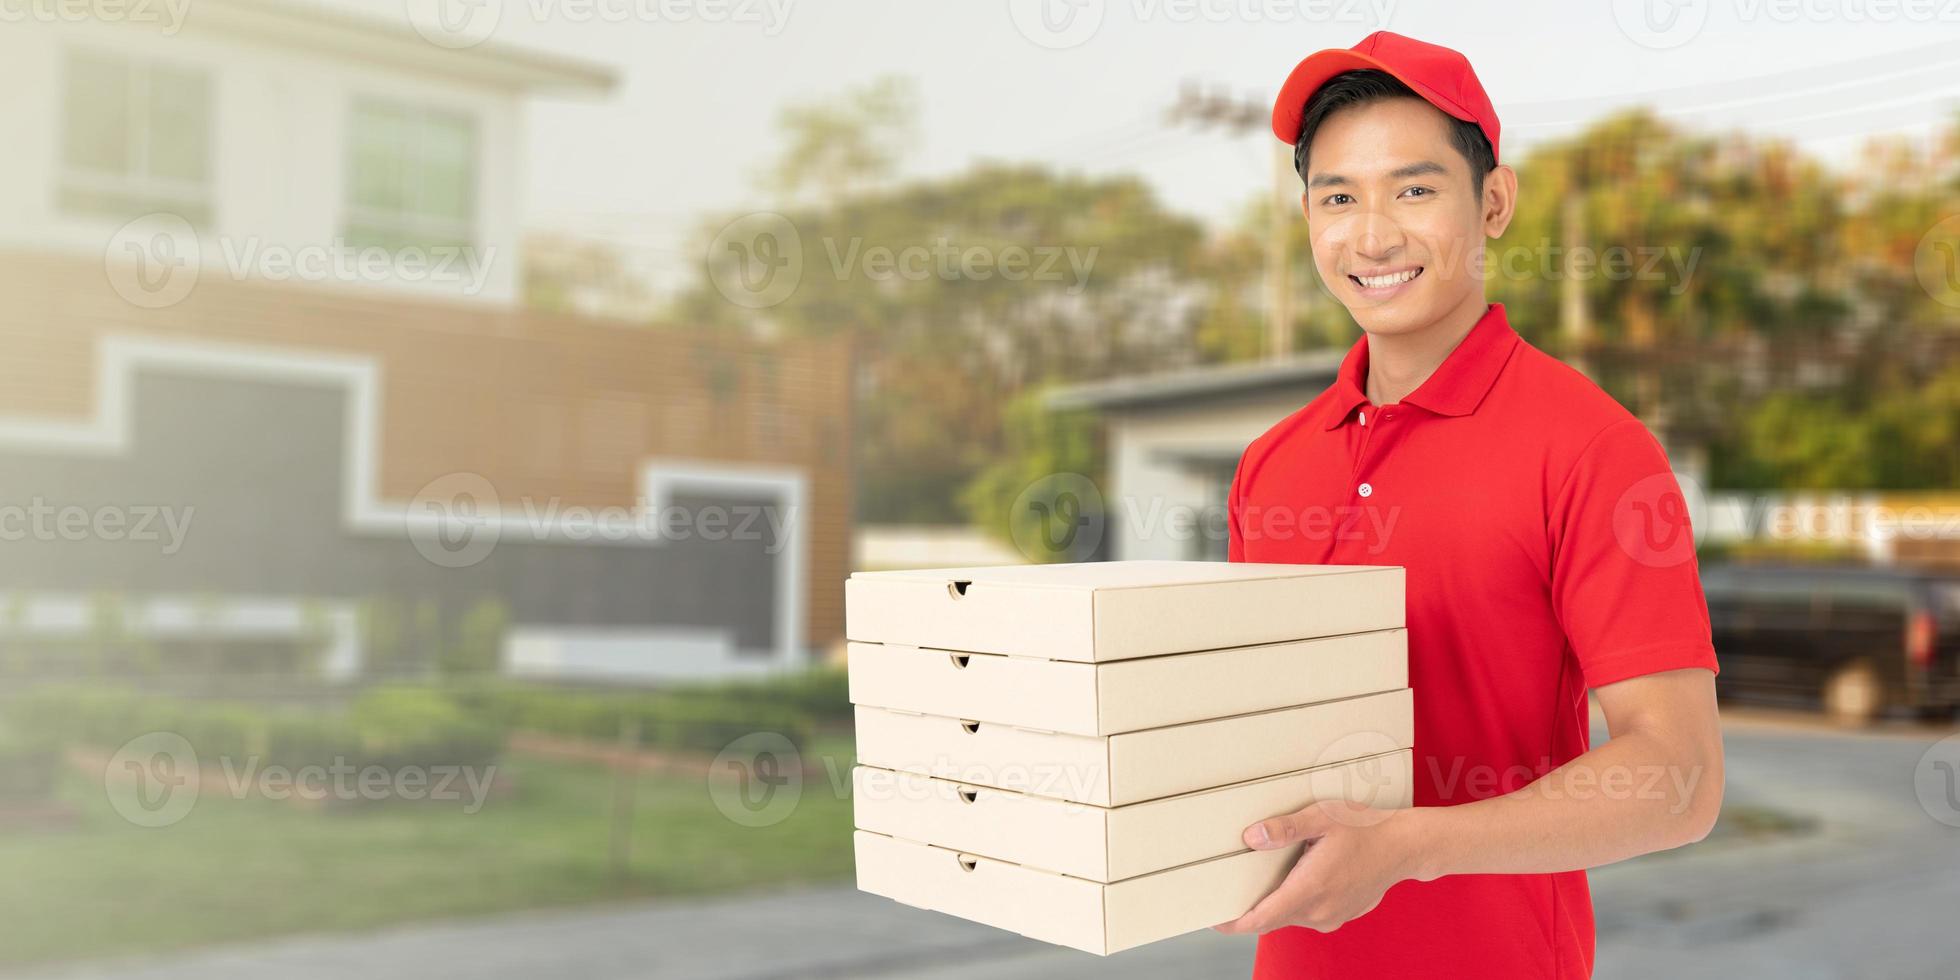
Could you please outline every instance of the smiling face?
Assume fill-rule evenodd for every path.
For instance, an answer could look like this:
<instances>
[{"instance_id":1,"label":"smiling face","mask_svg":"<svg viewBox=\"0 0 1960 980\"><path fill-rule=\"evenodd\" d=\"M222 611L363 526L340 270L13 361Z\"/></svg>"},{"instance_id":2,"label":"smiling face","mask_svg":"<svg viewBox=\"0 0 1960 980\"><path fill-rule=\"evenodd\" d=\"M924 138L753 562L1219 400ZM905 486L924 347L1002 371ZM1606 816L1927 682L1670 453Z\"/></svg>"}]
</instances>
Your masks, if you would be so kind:
<instances>
[{"instance_id":1,"label":"smiling face","mask_svg":"<svg viewBox=\"0 0 1960 980\"><path fill-rule=\"evenodd\" d=\"M1310 228L1314 261L1323 281L1368 334L1403 334L1425 329L1461 310L1483 308L1482 253L1485 237L1501 234L1509 209L1491 206L1490 199L1503 193L1497 169L1487 176L1484 195L1475 192L1468 162L1450 141L1447 115L1417 98L1388 98L1337 111L1321 122L1310 147L1303 206Z\"/></svg>"}]
</instances>

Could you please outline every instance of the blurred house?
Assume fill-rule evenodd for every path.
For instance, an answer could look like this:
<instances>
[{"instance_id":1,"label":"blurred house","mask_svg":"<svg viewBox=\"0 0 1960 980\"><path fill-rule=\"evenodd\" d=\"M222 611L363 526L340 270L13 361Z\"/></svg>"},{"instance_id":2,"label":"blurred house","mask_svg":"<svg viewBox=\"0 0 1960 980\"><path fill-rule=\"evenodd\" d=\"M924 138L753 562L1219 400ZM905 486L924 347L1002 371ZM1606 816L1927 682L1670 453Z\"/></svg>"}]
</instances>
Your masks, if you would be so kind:
<instances>
[{"instance_id":1,"label":"blurred house","mask_svg":"<svg viewBox=\"0 0 1960 980\"><path fill-rule=\"evenodd\" d=\"M27 18L0 33L0 117L11 143L0 164L0 610L0 648L55 644L101 633L138 638L168 673L172 646L228 642L243 650L310 644L330 677L429 664L490 634L506 671L559 678L652 680L779 670L840 634L851 515L849 350L837 342L767 342L721 332L529 311L520 306L524 107L533 97L604 97L616 79L603 67L486 43L436 44L405 19L363 18L286 0L202 0L180 25Z\"/></svg>"},{"instance_id":2,"label":"blurred house","mask_svg":"<svg viewBox=\"0 0 1960 980\"><path fill-rule=\"evenodd\" d=\"M1106 547L1113 559L1225 560L1228 542L1225 520L1227 497L1240 455L1252 440L1331 385L1344 350L1294 355L1283 359L1148 374L1059 389L1047 398L1050 409L1094 409L1105 423L1109 472L1102 490ZM1814 490L1764 493L1714 490L1706 486L1707 454L1698 430L1651 419L1680 481L1699 539L1706 544L1792 546L1817 552L1833 552L1875 564L1899 564L1946 570L1960 569L1960 495L1943 492L1920 493Z\"/></svg>"},{"instance_id":3,"label":"blurred house","mask_svg":"<svg viewBox=\"0 0 1960 980\"><path fill-rule=\"evenodd\" d=\"M965 525L862 525L857 529L854 570L876 571L880 570L1011 565L1027 563L1029 559L1014 547L979 528Z\"/></svg>"},{"instance_id":4,"label":"blurred house","mask_svg":"<svg viewBox=\"0 0 1960 980\"><path fill-rule=\"evenodd\" d=\"M1103 491L1106 518L1104 547L1112 559L1226 560L1228 543L1225 521L1227 497L1240 455L1255 437L1311 400L1332 383L1345 350L1299 354L1276 360L1197 368L1126 378L1062 389L1051 395L1047 404L1054 409L1094 409L1105 419L1109 471Z\"/></svg>"}]
</instances>

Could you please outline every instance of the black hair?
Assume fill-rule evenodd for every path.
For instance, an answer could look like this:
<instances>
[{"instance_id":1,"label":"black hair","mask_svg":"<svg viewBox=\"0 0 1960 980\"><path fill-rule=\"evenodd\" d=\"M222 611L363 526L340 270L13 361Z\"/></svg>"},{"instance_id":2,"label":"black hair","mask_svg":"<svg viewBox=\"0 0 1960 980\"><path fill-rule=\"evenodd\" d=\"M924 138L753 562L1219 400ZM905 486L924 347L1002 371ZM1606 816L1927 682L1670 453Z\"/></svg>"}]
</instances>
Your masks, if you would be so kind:
<instances>
[{"instance_id":1,"label":"black hair","mask_svg":"<svg viewBox=\"0 0 1960 980\"><path fill-rule=\"evenodd\" d=\"M1294 144L1294 168L1304 183L1307 177L1308 151L1317 129L1336 111L1397 97L1422 98L1394 76L1375 69L1357 69L1337 74L1318 89L1304 107L1301 129ZM1452 143L1469 164L1475 194L1481 197L1485 175L1496 166L1495 154L1478 124L1445 114Z\"/></svg>"}]
</instances>

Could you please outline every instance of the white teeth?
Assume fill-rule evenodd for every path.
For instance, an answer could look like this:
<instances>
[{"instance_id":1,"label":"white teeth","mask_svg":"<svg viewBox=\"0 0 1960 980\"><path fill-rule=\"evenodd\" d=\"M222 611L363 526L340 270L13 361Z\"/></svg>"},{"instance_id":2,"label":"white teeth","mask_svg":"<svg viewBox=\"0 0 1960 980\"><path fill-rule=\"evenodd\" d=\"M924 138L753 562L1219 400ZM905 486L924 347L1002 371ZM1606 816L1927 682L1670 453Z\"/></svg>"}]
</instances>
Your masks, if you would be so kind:
<instances>
[{"instance_id":1,"label":"white teeth","mask_svg":"<svg viewBox=\"0 0 1960 980\"><path fill-rule=\"evenodd\" d=\"M1412 279L1420 272L1420 268L1412 268L1403 272L1381 276L1354 276L1363 286L1371 288L1378 288L1390 286L1406 282Z\"/></svg>"}]
</instances>

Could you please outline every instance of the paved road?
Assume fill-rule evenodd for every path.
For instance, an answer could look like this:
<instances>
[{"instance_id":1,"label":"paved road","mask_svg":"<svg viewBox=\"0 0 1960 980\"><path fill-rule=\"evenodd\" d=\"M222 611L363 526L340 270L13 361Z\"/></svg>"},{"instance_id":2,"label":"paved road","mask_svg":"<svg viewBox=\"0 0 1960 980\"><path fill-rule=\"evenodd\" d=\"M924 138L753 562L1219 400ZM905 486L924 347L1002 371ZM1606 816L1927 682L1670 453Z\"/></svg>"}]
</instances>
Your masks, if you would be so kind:
<instances>
[{"instance_id":1,"label":"paved road","mask_svg":"<svg viewBox=\"0 0 1960 980\"><path fill-rule=\"evenodd\" d=\"M1912 774L1924 751L1943 733L1916 731L1854 736L1755 715L1727 723L1728 803L1762 805L1815 818L1816 831L1767 843L1712 841L1682 852L1650 856L1592 873L1600 936L1598 976L1602 980L1663 976L1682 979L1950 978L1960 954L1960 831L1932 820L1915 800ZM824 978L1205 980L1249 976L1251 941L1203 932L1102 960L837 888L752 898L545 914L355 937L304 938L161 959L94 964L44 976L144 980L227 980L256 977L390 980L444 976L518 980L543 976L597 980L820 980Z\"/></svg>"}]
</instances>

